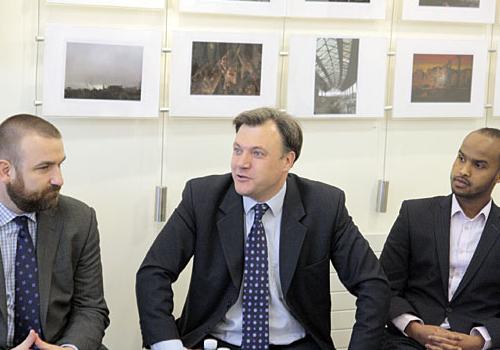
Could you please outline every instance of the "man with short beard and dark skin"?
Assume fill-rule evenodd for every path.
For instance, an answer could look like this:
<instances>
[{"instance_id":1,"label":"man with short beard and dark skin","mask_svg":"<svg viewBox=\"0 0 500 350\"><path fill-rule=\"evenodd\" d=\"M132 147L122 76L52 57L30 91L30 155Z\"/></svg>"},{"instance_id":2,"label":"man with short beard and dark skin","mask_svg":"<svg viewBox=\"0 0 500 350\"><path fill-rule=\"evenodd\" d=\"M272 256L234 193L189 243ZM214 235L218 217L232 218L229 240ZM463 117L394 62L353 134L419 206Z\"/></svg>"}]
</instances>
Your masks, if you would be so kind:
<instances>
[{"instance_id":1,"label":"man with short beard and dark skin","mask_svg":"<svg viewBox=\"0 0 500 350\"><path fill-rule=\"evenodd\" d=\"M476 350L500 348L500 208L492 202L491 194L496 184L500 182L500 130L493 128L482 128L467 135L459 150L451 171L451 196L404 201L399 215L388 237L380 259L391 285L392 297L385 343L382 349Z\"/></svg>"},{"instance_id":2,"label":"man with short beard and dark skin","mask_svg":"<svg viewBox=\"0 0 500 350\"><path fill-rule=\"evenodd\" d=\"M53 125L41 118L31 115L22 114L10 117L0 124L0 253L0 349L26 350L31 349L49 350L66 349L89 350L106 349L101 343L105 328L109 325L108 311L103 294L102 272L97 224L94 210L78 200L58 194L63 183L61 168L65 156L61 134Z\"/></svg>"}]
</instances>

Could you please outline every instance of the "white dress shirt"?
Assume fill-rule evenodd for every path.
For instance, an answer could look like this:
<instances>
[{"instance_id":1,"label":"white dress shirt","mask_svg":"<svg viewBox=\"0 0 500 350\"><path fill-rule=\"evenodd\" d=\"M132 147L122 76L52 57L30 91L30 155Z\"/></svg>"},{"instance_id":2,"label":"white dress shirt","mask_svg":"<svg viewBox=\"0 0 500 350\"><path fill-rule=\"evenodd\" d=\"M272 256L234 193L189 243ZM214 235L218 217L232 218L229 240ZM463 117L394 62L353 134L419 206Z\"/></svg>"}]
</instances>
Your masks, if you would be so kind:
<instances>
[{"instance_id":1,"label":"white dress shirt","mask_svg":"<svg viewBox=\"0 0 500 350\"><path fill-rule=\"evenodd\" d=\"M454 194L452 200L450 227L450 253L448 291L448 300L451 300L461 281L468 267L482 234L492 206L491 199L486 206L472 219L466 216L459 204ZM423 324L422 319L410 314L402 314L391 321L403 334L407 335L404 331L411 321L417 321ZM470 335L480 335L484 338L485 342L483 350L491 348L491 338L486 328L482 327L474 327L471 331ZM450 326L446 317L440 326L449 330Z\"/></svg>"},{"instance_id":2,"label":"white dress shirt","mask_svg":"<svg viewBox=\"0 0 500 350\"><path fill-rule=\"evenodd\" d=\"M269 290L270 294L269 305L269 339L271 344L280 345L289 344L305 336L305 330L290 313L284 299L281 287L279 265L279 247L282 211L286 188L286 183L273 198L265 202L269 207L262 219L265 231L268 247L269 275ZM242 287L238 299L227 312L224 318L215 327L211 335L233 345L240 346L242 337ZM253 206L259 202L247 197L243 197L243 203L245 219L245 240L253 225L254 217ZM174 339L153 344L151 350L180 350L184 349L180 340Z\"/></svg>"}]
</instances>

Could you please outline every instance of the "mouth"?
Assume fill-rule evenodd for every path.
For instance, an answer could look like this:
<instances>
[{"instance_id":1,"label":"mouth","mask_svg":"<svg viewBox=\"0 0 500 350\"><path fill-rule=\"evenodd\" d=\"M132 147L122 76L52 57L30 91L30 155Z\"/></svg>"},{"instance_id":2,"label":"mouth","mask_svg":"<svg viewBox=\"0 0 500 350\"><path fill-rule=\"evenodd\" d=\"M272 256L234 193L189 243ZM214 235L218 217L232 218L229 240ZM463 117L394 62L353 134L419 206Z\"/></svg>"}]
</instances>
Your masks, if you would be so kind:
<instances>
[{"instance_id":1,"label":"mouth","mask_svg":"<svg viewBox=\"0 0 500 350\"><path fill-rule=\"evenodd\" d=\"M240 174L235 174L235 176L236 180L241 181L249 181L250 179L250 177Z\"/></svg>"},{"instance_id":2,"label":"mouth","mask_svg":"<svg viewBox=\"0 0 500 350\"><path fill-rule=\"evenodd\" d=\"M470 182L466 179L462 177L458 176L453 178L453 182L457 187L462 188L470 186Z\"/></svg>"}]
</instances>

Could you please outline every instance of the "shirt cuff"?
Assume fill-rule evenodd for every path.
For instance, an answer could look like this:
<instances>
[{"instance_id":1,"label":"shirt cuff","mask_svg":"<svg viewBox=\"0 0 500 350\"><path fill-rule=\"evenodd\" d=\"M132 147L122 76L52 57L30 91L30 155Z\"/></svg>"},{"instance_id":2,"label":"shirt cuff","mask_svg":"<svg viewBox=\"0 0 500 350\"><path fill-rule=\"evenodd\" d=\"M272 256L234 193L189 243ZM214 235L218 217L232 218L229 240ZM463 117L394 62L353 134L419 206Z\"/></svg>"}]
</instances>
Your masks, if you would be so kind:
<instances>
[{"instance_id":1,"label":"shirt cuff","mask_svg":"<svg viewBox=\"0 0 500 350\"><path fill-rule=\"evenodd\" d=\"M180 339L172 339L170 340L163 341L153 344L152 343L151 350L185 350L185 349Z\"/></svg>"},{"instance_id":2,"label":"shirt cuff","mask_svg":"<svg viewBox=\"0 0 500 350\"><path fill-rule=\"evenodd\" d=\"M391 320L395 327L399 329L407 338L408 334L404 332L406 328L411 321L417 321L422 324L424 324L424 322L419 318L411 314L406 314L406 313L398 316Z\"/></svg>"},{"instance_id":3,"label":"shirt cuff","mask_svg":"<svg viewBox=\"0 0 500 350\"><path fill-rule=\"evenodd\" d=\"M475 327L471 329L470 335L475 336L479 335L482 336L485 341L484 345L482 349L482 350L486 350L491 348L492 344L491 337L489 333L486 328L487 327L481 326L479 327Z\"/></svg>"},{"instance_id":4,"label":"shirt cuff","mask_svg":"<svg viewBox=\"0 0 500 350\"><path fill-rule=\"evenodd\" d=\"M61 346L62 348L66 348L74 350L79 350L78 347L74 346L76 345L70 344L62 344Z\"/></svg>"}]
</instances>

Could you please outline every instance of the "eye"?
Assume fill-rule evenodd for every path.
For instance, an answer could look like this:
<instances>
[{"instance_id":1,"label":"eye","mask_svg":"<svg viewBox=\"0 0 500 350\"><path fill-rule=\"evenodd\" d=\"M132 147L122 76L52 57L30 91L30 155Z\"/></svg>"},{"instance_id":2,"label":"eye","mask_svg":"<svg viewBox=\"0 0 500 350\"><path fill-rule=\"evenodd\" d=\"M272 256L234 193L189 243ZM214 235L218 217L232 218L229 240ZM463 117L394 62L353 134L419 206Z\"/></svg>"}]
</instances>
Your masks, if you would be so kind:
<instances>
[{"instance_id":1,"label":"eye","mask_svg":"<svg viewBox=\"0 0 500 350\"><path fill-rule=\"evenodd\" d=\"M259 150L254 150L253 153L254 157L259 158L265 157L263 156L265 155L263 151Z\"/></svg>"},{"instance_id":2,"label":"eye","mask_svg":"<svg viewBox=\"0 0 500 350\"><path fill-rule=\"evenodd\" d=\"M242 151L240 148L236 147L234 147L233 150L233 154L237 155L241 155Z\"/></svg>"},{"instance_id":3,"label":"eye","mask_svg":"<svg viewBox=\"0 0 500 350\"><path fill-rule=\"evenodd\" d=\"M458 160L462 162L466 161L465 160L464 156L462 154L458 154L457 157Z\"/></svg>"},{"instance_id":4,"label":"eye","mask_svg":"<svg viewBox=\"0 0 500 350\"><path fill-rule=\"evenodd\" d=\"M482 162L475 162L475 164L474 164L476 168L481 169L487 168L486 167L486 163Z\"/></svg>"}]
</instances>

